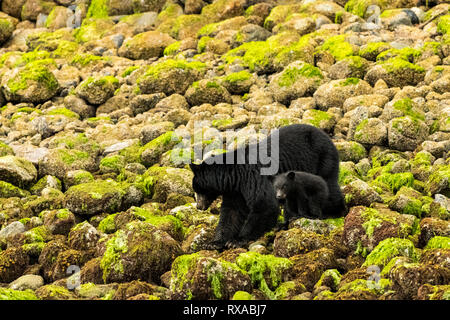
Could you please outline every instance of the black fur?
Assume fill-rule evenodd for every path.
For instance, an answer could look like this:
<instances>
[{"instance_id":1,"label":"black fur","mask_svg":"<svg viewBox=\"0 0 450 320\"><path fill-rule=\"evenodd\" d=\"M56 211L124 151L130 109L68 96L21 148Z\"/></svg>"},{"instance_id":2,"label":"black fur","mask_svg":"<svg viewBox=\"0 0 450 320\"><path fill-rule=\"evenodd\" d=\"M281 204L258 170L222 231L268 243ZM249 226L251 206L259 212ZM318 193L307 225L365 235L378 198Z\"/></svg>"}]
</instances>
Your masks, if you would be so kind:
<instances>
[{"instance_id":1,"label":"black fur","mask_svg":"<svg viewBox=\"0 0 450 320\"><path fill-rule=\"evenodd\" d=\"M273 184L275 191L277 200L284 202L284 222L286 227L290 221L300 217L315 218L323 218L322 209L323 206L326 202L329 194L327 185L324 179L318 176L304 172L290 171L290 172L277 175L273 180Z\"/></svg>"},{"instance_id":2,"label":"black fur","mask_svg":"<svg viewBox=\"0 0 450 320\"><path fill-rule=\"evenodd\" d=\"M210 203L220 195L223 195L220 218L212 248L221 248L227 243L233 245L240 245L258 237L275 226L279 212L279 208L271 182L267 176L261 175L260 169L271 164L263 164L258 160L258 164L248 164L250 146L246 146L243 153L246 159L245 164L222 164L227 157L233 158L235 162L242 149L232 151L212 157L198 165L191 164L191 168L194 173L193 188L196 193L203 195L201 199L209 199L203 203ZM298 124L279 128L279 150L278 161L279 169L277 174L289 171L302 171L321 176L328 186L329 196L323 207L324 216L336 217L343 216L345 209L344 200L338 184L339 159L337 150L331 140L321 129L308 125ZM268 146L272 143L272 134L267 139ZM267 153L271 156L271 149L269 146ZM206 209L203 204L202 209Z\"/></svg>"}]
</instances>

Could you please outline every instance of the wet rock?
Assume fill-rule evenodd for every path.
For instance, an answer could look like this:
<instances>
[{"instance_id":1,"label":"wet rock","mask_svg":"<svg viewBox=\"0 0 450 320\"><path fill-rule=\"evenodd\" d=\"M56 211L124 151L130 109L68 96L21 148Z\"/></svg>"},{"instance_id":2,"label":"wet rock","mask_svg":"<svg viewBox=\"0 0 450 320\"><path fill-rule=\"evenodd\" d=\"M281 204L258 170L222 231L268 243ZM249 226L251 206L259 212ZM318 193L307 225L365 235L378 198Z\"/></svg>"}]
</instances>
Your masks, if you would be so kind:
<instances>
[{"instance_id":1,"label":"wet rock","mask_svg":"<svg viewBox=\"0 0 450 320\"><path fill-rule=\"evenodd\" d=\"M95 248L100 237L100 233L90 224L86 221L78 224L71 229L68 235L68 243L71 248L78 250L90 250Z\"/></svg>"},{"instance_id":2,"label":"wet rock","mask_svg":"<svg viewBox=\"0 0 450 320\"><path fill-rule=\"evenodd\" d=\"M44 279L40 276L38 275L29 274L21 276L12 282L8 286L10 289L23 291L28 289L35 290L44 285Z\"/></svg>"},{"instance_id":3,"label":"wet rock","mask_svg":"<svg viewBox=\"0 0 450 320\"><path fill-rule=\"evenodd\" d=\"M209 257L202 256L199 252L189 255L183 255L177 258L172 264L170 284L171 299L184 299L188 298L201 299L230 299L234 293L239 290L244 291L251 291L251 281L250 277L233 263Z\"/></svg>"},{"instance_id":4,"label":"wet rock","mask_svg":"<svg viewBox=\"0 0 450 320\"><path fill-rule=\"evenodd\" d=\"M79 184L69 188L65 194L64 201L66 207L73 213L87 215L94 215L101 212L115 212L120 209L124 200L126 193L126 189L119 184L111 180L101 180L93 182Z\"/></svg>"},{"instance_id":5,"label":"wet rock","mask_svg":"<svg viewBox=\"0 0 450 320\"><path fill-rule=\"evenodd\" d=\"M187 100L191 106L196 106L200 105L204 103L210 103L213 105L223 102L227 103L231 103L231 96L226 88L214 81L204 79L197 82L193 83L191 87L186 91L185 96Z\"/></svg>"},{"instance_id":6,"label":"wet rock","mask_svg":"<svg viewBox=\"0 0 450 320\"><path fill-rule=\"evenodd\" d=\"M309 94L312 94L320 85L324 76L320 70L312 65L301 61L297 61L290 64L281 72L273 77L269 84L269 88L273 93L275 100L283 104L288 105L291 101Z\"/></svg>"},{"instance_id":7,"label":"wet rock","mask_svg":"<svg viewBox=\"0 0 450 320\"><path fill-rule=\"evenodd\" d=\"M274 254L278 256L285 257L290 257L295 255L304 253L318 249L323 247L327 241L322 235L316 234L312 232L296 228L294 228L286 231L282 231L278 233L274 241Z\"/></svg>"},{"instance_id":8,"label":"wet rock","mask_svg":"<svg viewBox=\"0 0 450 320\"><path fill-rule=\"evenodd\" d=\"M114 77L110 76L105 76L97 78L90 77L85 80L78 85L76 89L76 93L80 98L84 99L91 104L96 105L100 105L106 102L110 98L112 97L116 89L118 89L119 84L118 80Z\"/></svg>"},{"instance_id":9,"label":"wet rock","mask_svg":"<svg viewBox=\"0 0 450 320\"><path fill-rule=\"evenodd\" d=\"M374 209L361 206L357 206L351 208L345 219L344 226L344 241L349 247L352 250L364 251L369 252L381 241L388 238L393 237L405 238L409 235L417 232L416 218L411 215L400 214L385 208Z\"/></svg>"},{"instance_id":10,"label":"wet rock","mask_svg":"<svg viewBox=\"0 0 450 320\"><path fill-rule=\"evenodd\" d=\"M388 129L388 143L391 148L403 151L413 150L427 138L429 130L428 126L423 122L423 121L406 116L406 117L395 118L389 122Z\"/></svg>"},{"instance_id":11,"label":"wet rock","mask_svg":"<svg viewBox=\"0 0 450 320\"><path fill-rule=\"evenodd\" d=\"M319 109L326 110L332 107L340 108L343 104L347 98L358 95L363 95L372 93L372 89L369 84L365 81L361 80L357 78L350 78L343 80L333 80L320 86L315 92L313 96L317 105Z\"/></svg>"},{"instance_id":12,"label":"wet rock","mask_svg":"<svg viewBox=\"0 0 450 320\"><path fill-rule=\"evenodd\" d=\"M37 171L33 164L27 160L19 157L9 155L9 156L0 157L0 180L4 181L9 182L19 187L27 187L36 180L37 176Z\"/></svg>"},{"instance_id":13,"label":"wet rock","mask_svg":"<svg viewBox=\"0 0 450 320\"><path fill-rule=\"evenodd\" d=\"M150 281L158 281L159 277L170 268L171 263L181 252L179 244L165 232L157 229L150 224L142 221L133 221L124 228L116 232L113 237L108 240L106 244L106 250L101 259L100 264L104 283L129 281L139 279Z\"/></svg>"},{"instance_id":14,"label":"wet rock","mask_svg":"<svg viewBox=\"0 0 450 320\"><path fill-rule=\"evenodd\" d=\"M30 102L37 103L46 101L55 96L59 87L59 84L53 73L43 64L38 64L34 62L30 62L24 67L6 72L2 78L1 85L3 93L7 101L20 102Z\"/></svg>"},{"instance_id":15,"label":"wet rock","mask_svg":"<svg viewBox=\"0 0 450 320\"><path fill-rule=\"evenodd\" d=\"M417 263L412 264L402 265L393 268L390 273L390 277L393 283L393 287L400 295L402 299L413 299L417 297L419 287L424 284L435 285L442 285L447 284L450 279L450 273L448 269L437 265L424 265Z\"/></svg>"},{"instance_id":16,"label":"wet rock","mask_svg":"<svg viewBox=\"0 0 450 320\"><path fill-rule=\"evenodd\" d=\"M158 57L162 55L164 48L176 41L167 34L162 33L157 31L147 31L139 34L129 39L124 41L118 52L119 56L122 56L131 59L135 60L142 59L149 59L153 57Z\"/></svg>"},{"instance_id":17,"label":"wet rock","mask_svg":"<svg viewBox=\"0 0 450 320\"><path fill-rule=\"evenodd\" d=\"M450 236L450 222L436 218L425 218L420 221L420 228L421 232L419 238L419 243L421 247L425 246L429 241L431 239L436 236L442 236L446 237Z\"/></svg>"},{"instance_id":18,"label":"wet rock","mask_svg":"<svg viewBox=\"0 0 450 320\"><path fill-rule=\"evenodd\" d=\"M373 202L378 202L382 203L382 199L378 193L371 187L365 182L359 179L356 179L343 187L342 191L345 197L347 206L351 207L356 206L370 206Z\"/></svg>"},{"instance_id":19,"label":"wet rock","mask_svg":"<svg viewBox=\"0 0 450 320\"><path fill-rule=\"evenodd\" d=\"M22 275L29 263L29 258L22 248L10 248L0 252L0 281L8 283L13 281Z\"/></svg>"}]
</instances>

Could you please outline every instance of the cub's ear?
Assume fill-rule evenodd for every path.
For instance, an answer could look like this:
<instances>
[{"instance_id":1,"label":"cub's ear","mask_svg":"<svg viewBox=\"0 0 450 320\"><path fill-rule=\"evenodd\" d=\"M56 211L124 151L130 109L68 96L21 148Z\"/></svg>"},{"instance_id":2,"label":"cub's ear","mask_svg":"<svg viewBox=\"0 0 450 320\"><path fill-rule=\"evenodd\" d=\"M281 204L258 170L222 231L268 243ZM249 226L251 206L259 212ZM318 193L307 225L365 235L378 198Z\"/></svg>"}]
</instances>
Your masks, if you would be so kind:
<instances>
[{"instance_id":1,"label":"cub's ear","mask_svg":"<svg viewBox=\"0 0 450 320\"><path fill-rule=\"evenodd\" d=\"M295 172L292 171L288 173L287 176L288 179L293 180L295 179Z\"/></svg>"}]
</instances>

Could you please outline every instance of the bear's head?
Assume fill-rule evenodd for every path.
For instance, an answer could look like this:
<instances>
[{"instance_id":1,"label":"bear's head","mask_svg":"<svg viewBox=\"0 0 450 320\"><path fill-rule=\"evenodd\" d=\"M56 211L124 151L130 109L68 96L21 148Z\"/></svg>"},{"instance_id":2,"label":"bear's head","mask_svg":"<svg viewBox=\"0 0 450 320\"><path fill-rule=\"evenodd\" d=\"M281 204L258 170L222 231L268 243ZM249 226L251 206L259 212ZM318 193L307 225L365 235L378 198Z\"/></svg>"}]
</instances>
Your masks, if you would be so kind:
<instances>
[{"instance_id":1,"label":"bear's head","mask_svg":"<svg viewBox=\"0 0 450 320\"><path fill-rule=\"evenodd\" d=\"M205 164L190 164L190 167L194 175L192 183L193 189L195 193L195 197L197 205L197 209L201 210L205 210L209 208L213 201L217 199L220 194L214 187L210 176L202 168Z\"/></svg>"},{"instance_id":2,"label":"bear's head","mask_svg":"<svg viewBox=\"0 0 450 320\"><path fill-rule=\"evenodd\" d=\"M270 176L269 178L272 182L275 191L276 197L279 202L284 202L286 199L292 188L292 185L295 179L295 172L291 171L291 172L280 174L276 176Z\"/></svg>"}]
</instances>

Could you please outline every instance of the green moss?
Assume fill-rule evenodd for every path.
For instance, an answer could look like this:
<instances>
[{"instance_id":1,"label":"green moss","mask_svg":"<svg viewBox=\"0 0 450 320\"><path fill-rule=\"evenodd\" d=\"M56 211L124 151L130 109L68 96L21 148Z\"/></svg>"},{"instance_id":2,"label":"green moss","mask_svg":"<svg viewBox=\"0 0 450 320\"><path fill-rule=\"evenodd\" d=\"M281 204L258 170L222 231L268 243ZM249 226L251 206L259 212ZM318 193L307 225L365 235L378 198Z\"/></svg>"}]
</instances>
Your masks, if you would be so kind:
<instances>
[{"instance_id":1,"label":"green moss","mask_svg":"<svg viewBox=\"0 0 450 320\"><path fill-rule=\"evenodd\" d=\"M177 218L173 216L169 215L158 215L151 211L144 209L145 208L133 207L133 213L145 221L148 222L158 228L159 227L168 226L173 230L175 234L179 234L182 237L184 233L184 228L182 222Z\"/></svg>"},{"instance_id":2,"label":"green moss","mask_svg":"<svg viewBox=\"0 0 450 320\"><path fill-rule=\"evenodd\" d=\"M367 18L365 15L367 8L371 5L376 5L379 7L383 8L390 2L386 0L349 0L344 7L346 11L350 12L362 18Z\"/></svg>"},{"instance_id":3,"label":"green moss","mask_svg":"<svg viewBox=\"0 0 450 320\"><path fill-rule=\"evenodd\" d=\"M108 0L92 0L88 9L87 13L86 18L99 18L108 17Z\"/></svg>"},{"instance_id":4,"label":"green moss","mask_svg":"<svg viewBox=\"0 0 450 320\"><path fill-rule=\"evenodd\" d=\"M146 77L159 78L160 74L169 71L173 69L190 70L197 70L204 71L206 67L204 63L196 61L190 62L184 60L180 60L168 59L164 61L148 67L145 74Z\"/></svg>"},{"instance_id":5,"label":"green moss","mask_svg":"<svg viewBox=\"0 0 450 320\"><path fill-rule=\"evenodd\" d=\"M0 157L8 155L13 155L14 153L13 149L8 145L5 143L1 141L0 142Z\"/></svg>"},{"instance_id":6,"label":"green moss","mask_svg":"<svg viewBox=\"0 0 450 320\"><path fill-rule=\"evenodd\" d=\"M364 212L361 213L361 217L364 219L364 223L362 225L366 233L369 237L372 237L374 231L377 227L381 226L382 222L385 221L395 224L396 223L395 219L393 219L385 215L380 214L378 210L371 208L366 208Z\"/></svg>"},{"instance_id":7,"label":"green moss","mask_svg":"<svg viewBox=\"0 0 450 320\"><path fill-rule=\"evenodd\" d=\"M234 83L248 80L252 78L252 74L245 70L243 70L241 71L232 73L228 75L223 78L223 81L230 83Z\"/></svg>"},{"instance_id":8,"label":"green moss","mask_svg":"<svg viewBox=\"0 0 450 320\"><path fill-rule=\"evenodd\" d=\"M445 16L441 16L438 21L437 28L438 32L439 32L443 34L449 34L450 32L450 15L443 15Z\"/></svg>"},{"instance_id":9,"label":"green moss","mask_svg":"<svg viewBox=\"0 0 450 320\"><path fill-rule=\"evenodd\" d=\"M410 61L414 61L420 57L421 55L421 51L413 48L407 47L400 49L396 49L394 48L384 51L377 56L376 60L379 61L383 61L387 60L391 58L397 57L409 62Z\"/></svg>"},{"instance_id":10,"label":"green moss","mask_svg":"<svg viewBox=\"0 0 450 320\"><path fill-rule=\"evenodd\" d=\"M23 190L9 183L4 181L0 181L0 198L20 197L25 197L30 194L25 190Z\"/></svg>"},{"instance_id":11,"label":"green moss","mask_svg":"<svg viewBox=\"0 0 450 320\"><path fill-rule=\"evenodd\" d=\"M73 31L73 35L76 41L80 43L83 43L95 40L101 39L104 35L114 24L114 23L110 18L106 17L98 17L94 18L85 18L80 28L78 28Z\"/></svg>"},{"instance_id":12,"label":"green moss","mask_svg":"<svg viewBox=\"0 0 450 320\"><path fill-rule=\"evenodd\" d=\"M62 162L63 162L68 165L71 165L77 161L84 160L88 159L90 156L88 152L78 150L74 149L58 149L57 151L58 155Z\"/></svg>"},{"instance_id":13,"label":"green moss","mask_svg":"<svg viewBox=\"0 0 450 320\"><path fill-rule=\"evenodd\" d=\"M108 156L104 158L100 161L100 169L106 171L110 172L110 171L114 172L119 173L120 171L125 165L126 164L123 156L119 155L111 155L113 156Z\"/></svg>"},{"instance_id":14,"label":"green moss","mask_svg":"<svg viewBox=\"0 0 450 320\"><path fill-rule=\"evenodd\" d=\"M412 187L414 183L414 177L412 173L408 172L404 172L402 173L397 173L393 174L389 173L383 173L378 176L373 182L375 185L379 184L383 184L389 187L390 191L395 194L402 186Z\"/></svg>"},{"instance_id":15,"label":"green moss","mask_svg":"<svg viewBox=\"0 0 450 320\"><path fill-rule=\"evenodd\" d=\"M94 62L103 61L110 61L109 57L98 56L90 54L76 54L70 62L70 64L81 67L84 67L89 65Z\"/></svg>"},{"instance_id":16,"label":"green moss","mask_svg":"<svg viewBox=\"0 0 450 320\"><path fill-rule=\"evenodd\" d=\"M245 291L236 291L231 300L253 300L253 295Z\"/></svg>"},{"instance_id":17,"label":"green moss","mask_svg":"<svg viewBox=\"0 0 450 320\"><path fill-rule=\"evenodd\" d=\"M316 77L319 79L323 79L323 76L319 68L313 66L307 63L303 63L300 68L294 66L284 69L278 81L278 85L281 87L285 87L290 86L300 79L302 77L311 78Z\"/></svg>"},{"instance_id":18,"label":"green moss","mask_svg":"<svg viewBox=\"0 0 450 320\"><path fill-rule=\"evenodd\" d=\"M304 119L304 121L316 127L320 127L322 121L328 121L332 119L334 117L333 116L325 111L318 110L314 109L311 109L308 113L314 117L311 119Z\"/></svg>"},{"instance_id":19,"label":"green moss","mask_svg":"<svg viewBox=\"0 0 450 320\"><path fill-rule=\"evenodd\" d=\"M319 280L316 284L315 287L318 287L322 286L324 279L327 278L331 277L331 278L333 282L333 287L336 288L339 286L341 279L342 275L340 273L337 269L327 269L327 270L323 272Z\"/></svg>"},{"instance_id":20,"label":"green moss","mask_svg":"<svg viewBox=\"0 0 450 320\"><path fill-rule=\"evenodd\" d=\"M393 108L402 112L405 116L409 116L413 119L425 120L425 118L424 113L413 110L413 103L411 99L409 98L404 98L406 99L401 99L396 101L393 105Z\"/></svg>"},{"instance_id":21,"label":"green moss","mask_svg":"<svg viewBox=\"0 0 450 320\"><path fill-rule=\"evenodd\" d=\"M278 44L268 41L253 41L251 42L247 42L236 48L229 51L223 57L227 63L231 63L236 59L241 59L248 68L253 72L255 71L260 72L269 66L272 60L276 55L279 51Z\"/></svg>"},{"instance_id":22,"label":"green moss","mask_svg":"<svg viewBox=\"0 0 450 320\"><path fill-rule=\"evenodd\" d=\"M339 294L347 292L350 293L354 292L363 291L369 292L377 295L381 295L387 291L392 287L392 282L388 279L379 279L378 281L361 279L357 279L349 283L344 284L338 291L338 295Z\"/></svg>"},{"instance_id":23,"label":"green moss","mask_svg":"<svg viewBox=\"0 0 450 320\"><path fill-rule=\"evenodd\" d=\"M419 258L419 254L415 248L413 243L407 239L392 238L388 238L381 241L372 251L367 257L363 265L364 266L378 265L379 267L383 267L388 264L390 260L394 257L399 256L405 256L409 258L414 262L417 262Z\"/></svg>"},{"instance_id":24,"label":"green moss","mask_svg":"<svg viewBox=\"0 0 450 320\"><path fill-rule=\"evenodd\" d=\"M281 258L270 255L263 255L256 252L247 252L239 255L236 260L237 266L248 273L254 286L256 286L267 295L270 299L274 299L275 295L271 288L276 289L281 284L284 273L293 266L292 262L285 258ZM265 279L270 279L268 284Z\"/></svg>"},{"instance_id":25,"label":"green moss","mask_svg":"<svg viewBox=\"0 0 450 320\"><path fill-rule=\"evenodd\" d=\"M175 288L179 290L182 290L187 280L187 275L189 272L195 265L200 255L199 253L195 253L188 255L182 255L176 258L172 264L171 273L171 288ZM193 296L191 291L187 289L186 296L187 300L191 300ZM193 281L194 279L190 280Z\"/></svg>"},{"instance_id":26,"label":"green moss","mask_svg":"<svg viewBox=\"0 0 450 320\"><path fill-rule=\"evenodd\" d=\"M359 54L360 56L370 58L368 57L374 58L378 56L379 55L379 51L385 49L383 48L389 49L390 47L389 43L384 42L371 42L369 43L359 50Z\"/></svg>"},{"instance_id":27,"label":"green moss","mask_svg":"<svg viewBox=\"0 0 450 320\"><path fill-rule=\"evenodd\" d=\"M115 218L115 216L118 214L110 214L105 218L101 220L98 226L98 230L108 234L116 231Z\"/></svg>"},{"instance_id":28,"label":"green moss","mask_svg":"<svg viewBox=\"0 0 450 320\"><path fill-rule=\"evenodd\" d=\"M346 80L340 82L339 85L343 86L356 85L359 83L360 79L358 78L349 78L345 79Z\"/></svg>"},{"instance_id":29,"label":"green moss","mask_svg":"<svg viewBox=\"0 0 450 320\"><path fill-rule=\"evenodd\" d=\"M424 249L450 249L450 237L440 236L434 236L436 237L431 238L428 242Z\"/></svg>"},{"instance_id":30,"label":"green moss","mask_svg":"<svg viewBox=\"0 0 450 320\"><path fill-rule=\"evenodd\" d=\"M111 239L108 240L106 244L106 250L100 262L100 266L103 272L103 279L106 284L109 275L112 270L118 273L123 273L124 269L121 259L121 254L127 252L128 250L126 233L122 230L118 230Z\"/></svg>"},{"instance_id":31,"label":"green moss","mask_svg":"<svg viewBox=\"0 0 450 320\"><path fill-rule=\"evenodd\" d=\"M337 35L328 38L318 49L320 51L327 51L338 61L350 56L354 55L353 47L350 43L346 42L346 35Z\"/></svg>"},{"instance_id":32,"label":"green moss","mask_svg":"<svg viewBox=\"0 0 450 320\"><path fill-rule=\"evenodd\" d=\"M27 289L23 291L16 290L5 288L0 288L0 300L39 300L39 299L31 289Z\"/></svg>"},{"instance_id":33,"label":"green moss","mask_svg":"<svg viewBox=\"0 0 450 320\"><path fill-rule=\"evenodd\" d=\"M57 49L52 52L50 56L57 58L66 58L73 57L78 50L79 48L79 44L73 41L61 40L58 45Z\"/></svg>"},{"instance_id":34,"label":"green moss","mask_svg":"<svg viewBox=\"0 0 450 320\"><path fill-rule=\"evenodd\" d=\"M62 107L58 108L52 109L47 112L47 115L62 115L68 118L77 119L79 119L79 115L76 113L64 107Z\"/></svg>"},{"instance_id":35,"label":"green moss","mask_svg":"<svg viewBox=\"0 0 450 320\"><path fill-rule=\"evenodd\" d=\"M408 61L399 56L397 56L381 62L381 64L385 70L389 73L401 73L406 69L410 69L415 71L416 72L420 73L424 73L425 69L422 67L415 64L411 63Z\"/></svg>"}]
</instances>

